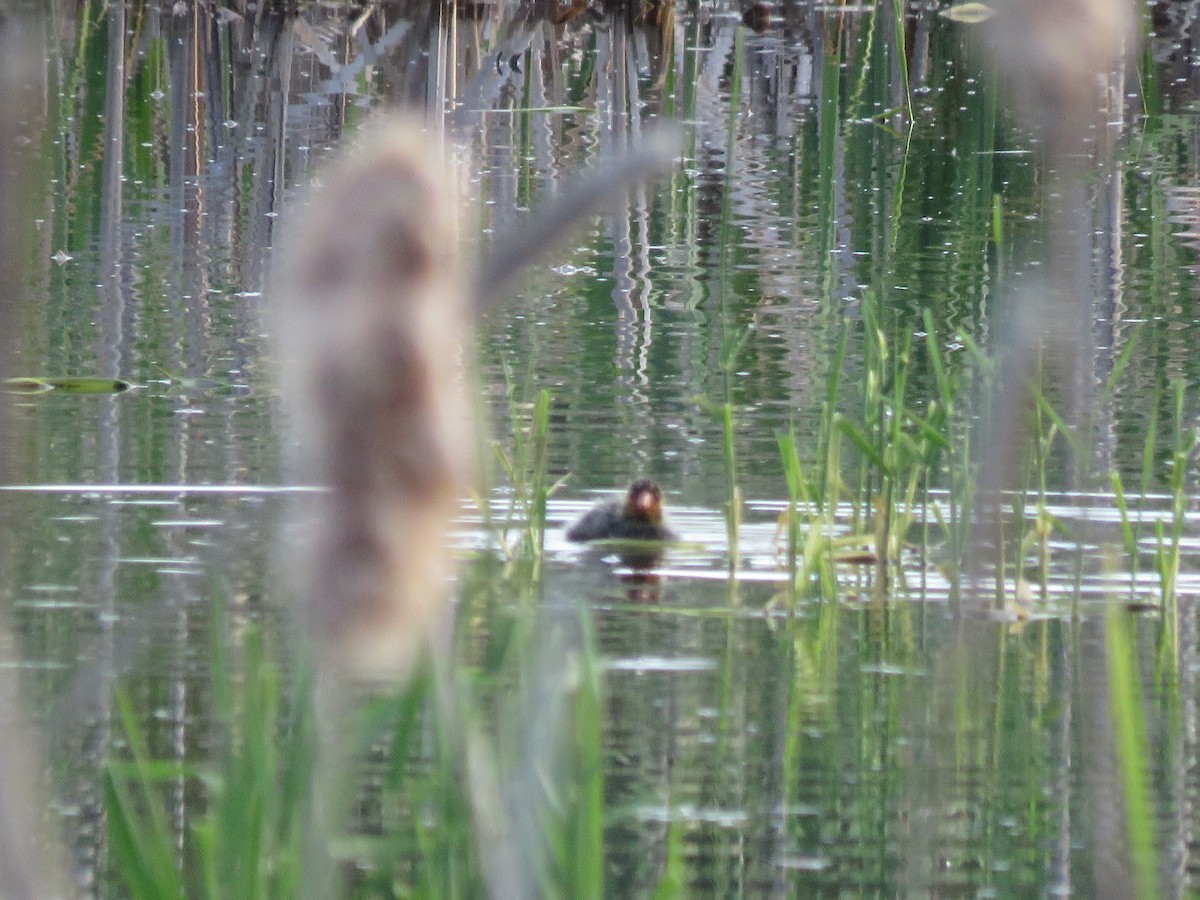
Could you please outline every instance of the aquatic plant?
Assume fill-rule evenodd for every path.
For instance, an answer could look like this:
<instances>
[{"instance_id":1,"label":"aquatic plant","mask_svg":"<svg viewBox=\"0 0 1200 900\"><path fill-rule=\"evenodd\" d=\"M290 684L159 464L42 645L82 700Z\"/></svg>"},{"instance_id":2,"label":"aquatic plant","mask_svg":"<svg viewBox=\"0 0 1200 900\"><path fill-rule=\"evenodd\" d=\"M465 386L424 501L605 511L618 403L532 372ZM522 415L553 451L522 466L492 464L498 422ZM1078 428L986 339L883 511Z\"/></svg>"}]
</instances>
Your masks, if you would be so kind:
<instances>
[{"instance_id":1,"label":"aquatic plant","mask_svg":"<svg viewBox=\"0 0 1200 900\"><path fill-rule=\"evenodd\" d=\"M1170 621L1178 621L1176 585L1179 573L1181 544L1190 497L1187 485L1187 474L1197 450L1197 436L1195 430L1188 425L1184 405L1184 384L1177 380L1173 386L1174 405L1173 440L1169 464L1169 485L1171 501L1171 516L1166 529L1161 522L1156 524L1156 563L1160 578L1164 611Z\"/></svg>"},{"instance_id":2,"label":"aquatic plant","mask_svg":"<svg viewBox=\"0 0 1200 900\"><path fill-rule=\"evenodd\" d=\"M111 754L103 772L110 846L117 875L132 895L140 898L227 897L297 897L301 892L306 855L304 843L316 754L316 725L313 708L311 670L297 664L290 692L286 692L276 650L266 644L257 626L245 630L236 661L229 656L223 603L216 592L212 604L210 681L213 713L223 731L214 767L187 768L152 757L147 730L140 724L128 693L118 688L115 697L125 751ZM185 835L179 836L165 806L164 787L184 782L199 783L205 788L205 813L192 816Z\"/></svg>"},{"instance_id":3,"label":"aquatic plant","mask_svg":"<svg viewBox=\"0 0 1200 900\"><path fill-rule=\"evenodd\" d=\"M1144 702L1139 674L1138 655L1134 638L1135 618L1118 604L1110 604L1104 619L1104 644L1107 680L1107 699L1119 776L1118 788L1123 814L1124 840L1116 845L1128 847L1132 869L1130 876L1138 897L1157 897L1158 867L1155 827L1156 817L1155 804L1148 777L1151 767L1147 725L1143 711Z\"/></svg>"},{"instance_id":4,"label":"aquatic plant","mask_svg":"<svg viewBox=\"0 0 1200 900\"><path fill-rule=\"evenodd\" d=\"M787 570L791 574L786 595L790 609L794 606L797 592L806 593L812 589L828 600L837 598L837 582L832 555L836 525L836 505L815 494L804 471L794 425L788 431L776 433L788 492L788 507L783 516ZM833 480L836 484L840 442L835 434L823 462L826 467L835 467ZM800 544L800 532L803 525L804 541ZM830 478L823 478L823 483L830 484Z\"/></svg>"},{"instance_id":5,"label":"aquatic plant","mask_svg":"<svg viewBox=\"0 0 1200 900\"><path fill-rule=\"evenodd\" d=\"M484 518L501 552L509 559L522 559L539 566L543 555L547 505L548 499L570 478L569 473L548 484L549 413L552 397L546 389L538 389L531 402L522 400L514 381L509 363L502 359L509 434L507 451L501 438L492 438L492 450L510 484L508 502L502 514L498 515L493 501L487 495L476 495L476 502L484 511ZM515 543L508 534L519 521L520 533Z\"/></svg>"},{"instance_id":6,"label":"aquatic plant","mask_svg":"<svg viewBox=\"0 0 1200 900\"><path fill-rule=\"evenodd\" d=\"M323 688L304 658L265 638L257 625L229 627L220 591L214 591L210 627L209 697L219 748L212 761L192 767L153 757L149 726L142 724L125 689L116 692L122 739L115 744L103 771L113 875L133 897L295 897L310 896L312 884L327 884L337 897L347 889L385 897L506 895L504 885L521 884L543 896L604 897L603 840L602 683L585 610L569 611L571 638L564 643L554 613L530 618L530 604L516 603L512 629L498 631L482 664L466 667L457 652L443 668L421 665L404 686L359 691L350 710L321 710ZM487 593L501 588L509 598L538 589L525 569L513 580L495 578L483 556L479 579L468 569L461 600L463 642L475 639L467 622ZM316 754L321 717L333 714L343 723L337 769ZM182 835L165 804L180 783L198 796ZM485 726L491 703L508 708L498 733ZM318 808L313 806L313 779L328 780ZM507 837L493 831L508 819Z\"/></svg>"},{"instance_id":7,"label":"aquatic plant","mask_svg":"<svg viewBox=\"0 0 1200 900\"><path fill-rule=\"evenodd\" d=\"M787 563L796 587L810 586L812 575L820 573L821 594L835 598L838 583L829 564L841 561L871 561L876 565L876 587L883 592L892 586L889 569L904 550L906 533L919 520L926 528L933 506L926 501L929 481L949 443L945 433L950 396L944 404L931 403L923 416L907 406L908 345L894 359L874 316L875 304L869 296L864 302L864 332L867 344L861 425L839 410L842 367L851 330L844 327L826 379L826 390L816 444L815 480L805 476L794 428L776 432L788 493L788 508L780 524L785 528ZM840 497L847 480L842 471L841 439L845 438L858 452L858 475L849 515L849 534L837 537ZM873 534L869 553L859 551L868 533ZM802 553L799 538L801 523L807 528Z\"/></svg>"}]
</instances>

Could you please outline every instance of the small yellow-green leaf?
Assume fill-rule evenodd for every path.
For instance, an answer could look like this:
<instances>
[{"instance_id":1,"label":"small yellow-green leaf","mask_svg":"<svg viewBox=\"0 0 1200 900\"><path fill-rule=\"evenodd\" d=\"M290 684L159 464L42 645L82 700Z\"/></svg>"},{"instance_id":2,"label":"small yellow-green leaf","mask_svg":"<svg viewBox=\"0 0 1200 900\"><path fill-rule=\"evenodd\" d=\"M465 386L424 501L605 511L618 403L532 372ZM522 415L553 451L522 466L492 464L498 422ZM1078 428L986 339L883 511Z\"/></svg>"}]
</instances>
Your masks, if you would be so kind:
<instances>
[{"instance_id":1,"label":"small yellow-green leaf","mask_svg":"<svg viewBox=\"0 0 1200 900\"><path fill-rule=\"evenodd\" d=\"M983 3L977 2L965 2L954 4L946 9L940 10L939 15L956 22L967 24L976 24L986 21L995 15L995 10Z\"/></svg>"}]
</instances>

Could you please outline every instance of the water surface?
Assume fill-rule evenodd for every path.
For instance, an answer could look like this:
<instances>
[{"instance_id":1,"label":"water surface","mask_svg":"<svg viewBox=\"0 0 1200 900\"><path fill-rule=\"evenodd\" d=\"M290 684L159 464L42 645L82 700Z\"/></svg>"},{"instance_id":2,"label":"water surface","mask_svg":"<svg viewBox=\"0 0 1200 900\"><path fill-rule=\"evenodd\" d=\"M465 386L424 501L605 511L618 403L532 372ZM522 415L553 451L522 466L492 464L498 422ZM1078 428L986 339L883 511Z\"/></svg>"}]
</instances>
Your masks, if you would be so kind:
<instances>
[{"instance_id":1,"label":"water surface","mask_svg":"<svg viewBox=\"0 0 1200 900\"><path fill-rule=\"evenodd\" d=\"M779 4L765 34L746 29L735 3L689 5L654 23L616 11L559 25L498 2L471 18L438 17L424 4L371 5L364 16L304 3L298 15L265 8L69 7L45 14L45 101L21 136L38 149L32 250L13 374L118 376L135 384L128 394L14 396L4 595L14 636L3 662L22 671L49 741L58 807L75 827L71 850L80 882L108 896L97 772L115 737L110 688L124 683L164 757L203 761L213 742L206 682L212 592L225 596L232 622L278 621L290 602L272 568L297 487L285 470L264 309L271 246L286 203L369 115L400 103L418 106L438 129L466 196L465 239L481 248L575 178L579 169L663 118L685 123L684 151L672 173L584 223L478 323L478 377L488 435L507 448L539 389L551 391L549 476L571 476L551 501L540 605L579 604L590 612L605 672L606 886L610 896L648 895L663 875L670 827L681 827L694 895L1091 894L1103 888L1119 781L1105 743L1104 618L1109 608L1133 607L1163 893L1194 892L1194 818L1197 528L1188 467L1177 612L1162 611L1152 522L1171 519L1172 382L1183 384L1183 427L1192 429L1198 410L1195 118L1191 62L1172 50L1169 21L1152 41L1158 82L1128 96L1115 153L1090 178L1098 387L1137 334L1124 376L1097 403L1096 456L1140 493L1146 435L1156 421L1134 572L1111 493L1080 493L1061 443L1048 454L1046 510L1056 521L1045 573L1029 548L1016 610L973 601L948 570L934 506L947 516L946 483L935 483L894 587L884 590L871 563L839 565L837 598L795 598L779 533L787 492L775 434L794 425L809 462L837 342L848 335L839 402L848 416L862 409L867 375L864 297L876 300L888 349L922 344L927 310L953 370L970 371L964 334L983 347L1009 323L1004 280L1038 275L1045 204L1040 158L966 54L962 27L923 10L910 15L913 132L896 119L888 11ZM562 529L594 500L642 475L659 480L683 539L649 574L567 544ZM467 583L490 579L500 594L498 617L535 614L503 588L500 541L470 503L454 531ZM746 499L734 578L724 512L728 483L721 425L703 402L734 405L737 481ZM907 372L915 408L936 396L928 361L915 351ZM483 493L501 511L512 498L496 466ZM1036 520L1030 507L1011 523L1013 540ZM200 799L180 787L180 823ZM498 621L470 621L485 645ZM839 531L863 529L846 508ZM106 80L122 58L125 79Z\"/></svg>"}]
</instances>

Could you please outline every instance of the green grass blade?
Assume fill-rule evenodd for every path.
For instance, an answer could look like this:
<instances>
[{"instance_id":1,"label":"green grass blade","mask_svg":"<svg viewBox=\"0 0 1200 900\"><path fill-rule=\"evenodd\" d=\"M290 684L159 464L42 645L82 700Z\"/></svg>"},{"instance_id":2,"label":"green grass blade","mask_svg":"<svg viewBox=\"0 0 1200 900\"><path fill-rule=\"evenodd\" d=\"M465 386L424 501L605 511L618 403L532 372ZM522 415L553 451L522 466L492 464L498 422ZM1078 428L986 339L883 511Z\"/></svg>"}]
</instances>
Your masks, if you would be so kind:
<instances>
[{"instance_id":1,"label":"green grass blade","mask_svg":"<svg viewBox=\"0 0 1200 900\"><path fill-rule=\"evenodd\" d=\"M843 416L839 415L835 419L835 424L839 432L849 438L869 462L887 477L893 477L892 467L885 461L878 450L858 427Z\"/></svg>"},{"instance_id":2,"label":"green grass blade","mask_svg":"<svg viewBox=\"0 0 1200 900\"><path fill-rule=\"evenodd\" d=\"M1117 757L1122 780L1126 829L1138 898L1157 898L1157 857L1154 828L1157 819L1147 776L1151 763L1133 635L1131 616L1115 604L1104 621L1109 675L1109 699Z\"/></svg>"}]
</instances>

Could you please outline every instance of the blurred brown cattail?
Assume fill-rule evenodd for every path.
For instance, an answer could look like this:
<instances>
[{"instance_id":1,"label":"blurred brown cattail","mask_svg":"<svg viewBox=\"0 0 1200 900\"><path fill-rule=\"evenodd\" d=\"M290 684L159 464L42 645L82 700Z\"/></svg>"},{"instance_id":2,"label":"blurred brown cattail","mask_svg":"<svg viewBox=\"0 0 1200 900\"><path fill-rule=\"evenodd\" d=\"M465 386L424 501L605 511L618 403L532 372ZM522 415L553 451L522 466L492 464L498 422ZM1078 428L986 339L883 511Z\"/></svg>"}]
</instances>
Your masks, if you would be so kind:
<instances>
[{"instance_id":1,"label":"blurred brown cattail","mask_svg":"<svg viewBox=\"0 0 1200 900\"><path fill-rule=\"evenodd\" d=\"M398 120L368 128L361 141L332 164L305 203L292 209L274 274L273 302L282 388L299 448L299 474L329 489L314 501L315 518L306 538L302 577L312 624L328 656L350 673L377 676L403 675L427 644L446 597L450 563L447 530L467 486L471 446L462 387L463 348L470 336L470 315L462 278L457 227L458 197L432 142L414 121Z\"/></svg>"},{"instance_id":2,"label":"blurred brown cattail","mask_svg":"<svg viewBox=\"0 0 1200 900\"><path fill-rule=\"evenodd\" d=\"M1115 77L1132 53L1137 36L1134 4L1129 0L992 0L997 14L984 25L987 47L1030 125L1048 142L1053 153L1078 153L1090 130L1102 126L1106 119L1106 104L1101 102L1105 82ZM1115 97L1118 105L1122 102L1119 89Z\"/></svg>"}]
</instances>

